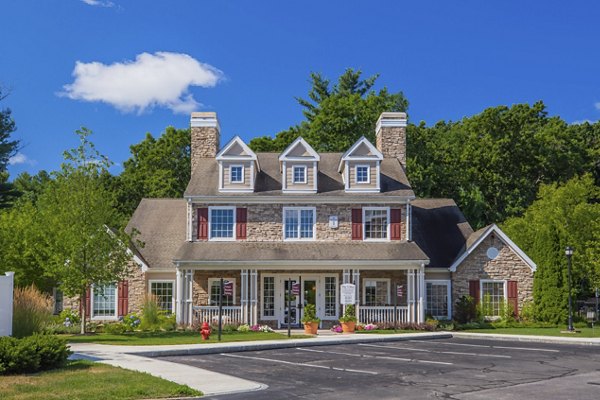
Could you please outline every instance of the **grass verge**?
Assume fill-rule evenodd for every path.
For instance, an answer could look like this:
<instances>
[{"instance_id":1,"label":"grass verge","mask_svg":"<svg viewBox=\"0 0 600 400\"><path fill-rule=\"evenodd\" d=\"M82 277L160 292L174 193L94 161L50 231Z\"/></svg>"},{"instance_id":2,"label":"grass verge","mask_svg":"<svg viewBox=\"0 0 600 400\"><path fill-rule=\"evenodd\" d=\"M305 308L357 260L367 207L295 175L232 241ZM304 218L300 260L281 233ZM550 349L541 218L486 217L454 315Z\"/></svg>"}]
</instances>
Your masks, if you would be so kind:
<instances>
[{"instance_id":1,"label":"grass verge","mask_svg":"<svg viewBox=\"0 0 600 400\"><path fill-rule=\"evenodd\" d=\"M107 399L124 400L178 397L201 396L202 393L187 386L181 385L142 373L84 360L71 361L63 368L35 374L4 376L0 377L0 398L4 400L36 400L69 399L102 400Z\"/></svg>"},{"instance_id":2,"label":"grass verge","mask_svg":"<svg viewBox=\"0 0 600 400\"><path fill-rule=\"evenodd\" d=\"M475 329L462 331L462 332L483 333L501 334L524 335L552 336L569 337L575 338L579 337L588 338L600 338L600 326L594 329L590 328L576 328L576 330L581 332L572 334L570 333L562 333L560 332L566 330L566 327L552 328L505 328L483 329Z\"/></svg>"},{"instance_id":3,"label":"grass verge","mask_svg":"<svg viewBox=\"0 0 600 400\"><path fill-rule=\"evenodd\" d=\"M211 335L209 340L203 341L199 333L186 331L184 332L172 331L174 332L137 332L122 334L113 334L103 333L83 335L62 335L71 343L93 343L113 345L166 345L189 344L197 344L218 343L216 331ZM283 335L275 332L233 332L229 333L223 333L221 342L257 341L266 340L276 340L287 339L287 335ZM292 339L308 338L312 336L302 335L292 335Z\"/></svg>"}]
</instances>

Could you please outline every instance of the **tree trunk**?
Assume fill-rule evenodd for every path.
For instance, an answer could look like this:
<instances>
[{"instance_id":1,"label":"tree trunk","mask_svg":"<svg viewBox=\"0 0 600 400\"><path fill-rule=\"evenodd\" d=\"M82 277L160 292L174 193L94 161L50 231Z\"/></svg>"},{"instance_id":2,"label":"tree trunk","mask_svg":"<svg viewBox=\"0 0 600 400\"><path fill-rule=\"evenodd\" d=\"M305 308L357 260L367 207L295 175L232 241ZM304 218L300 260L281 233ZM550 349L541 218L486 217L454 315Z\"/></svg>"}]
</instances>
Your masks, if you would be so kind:
<instances>
[{"instance_id":1,"label":"tree trunk","mask_svg":"<svg viewBox=\"0 0 600 400\"><path fill-rule=\"evenodd\" d=\"M86 293L87 289L88 288L84 287L81 295L80 296L81 311L80 326L81 327L80 334L84 335L86 332L86 322L87 314L86 316L87 302L87 298Z\"/></svg>"}]
</instances>

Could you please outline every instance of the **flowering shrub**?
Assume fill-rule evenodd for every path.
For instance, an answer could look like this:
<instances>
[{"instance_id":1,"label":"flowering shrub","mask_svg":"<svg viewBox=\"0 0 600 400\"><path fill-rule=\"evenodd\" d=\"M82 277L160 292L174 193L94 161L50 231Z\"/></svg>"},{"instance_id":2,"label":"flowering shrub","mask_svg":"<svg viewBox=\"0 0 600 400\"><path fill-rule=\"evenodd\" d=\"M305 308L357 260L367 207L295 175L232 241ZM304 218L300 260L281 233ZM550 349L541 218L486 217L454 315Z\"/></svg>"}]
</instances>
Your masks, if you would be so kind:
<instances>
[{"instance_id":1,"label":"flowering shrub","mask_svg":"<svg viewBox=\"0 0 600 400\"><path fill-rule=\"evenodd\" d=\"M338 333L342 333L343 331L341 326L339 325L334 325L330 330L333 332Z\"/></svg>"},{"instance_id":2,"label":"flowering shrub","mask_svg":"<svg viewBox=\"0 0 600 400\"><path fill-rule=\"evenodd\" d=\"M241 324L237 329L238 332L243 332L243 333L251 331L250 330L250 326L247 324Z\"/></svg>"},{"instance_id":3,"label":"flowering shrub","mask_svg":"<svg viewBox=\"0 0 600 400\"><path fill-rule=\"evenodd\" d=\"M375 330L377 329L377 325L373 324L365 324L363 328L368 331L371 330Z\"/></svg>"},{"instance_id":4,"label":"flowering shrub","mask_svg":"<svg viewBox=\"0 0 600 400\"><path fill-rule=\"evenodd\" d=\"M127 331L131 331L136 330L139 326L141 322L141 320L139 316L135 313L130 313L123 317L123 321L122 322L124 326L125 326Z\"/></svg>"},{"instance_id":5,"label":"flowering shrub","mask_svg":"<svg viewBox=\"0 0 600 400\"><path fill-rule=\"evenodd\" d=\"M267 325L261 325L255 324L250 327L250 330L254 332L273 332L273 329L271 328Z\"/></svg>"},{"instance_id":6,"label":"flowering shrub","mask_svg":"<svg viewBox=\"0 0 600 400\"><path fill-rule=\"evenodd\" d=\"M80 323L80 317L78 313L71 309L64 309L59 315L59 320L65 327L69 327L73 325L76 325Z\"/></svg>"}]
</instances>

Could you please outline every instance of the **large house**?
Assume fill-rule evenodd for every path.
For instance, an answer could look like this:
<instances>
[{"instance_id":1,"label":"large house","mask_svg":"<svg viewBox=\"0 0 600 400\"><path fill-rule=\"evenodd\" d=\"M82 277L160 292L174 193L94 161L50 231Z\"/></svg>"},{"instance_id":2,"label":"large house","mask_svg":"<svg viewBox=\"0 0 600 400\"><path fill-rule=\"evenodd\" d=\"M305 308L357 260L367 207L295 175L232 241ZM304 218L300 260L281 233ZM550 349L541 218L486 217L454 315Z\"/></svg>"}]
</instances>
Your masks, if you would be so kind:
<instances>
[{"instance_id":1,"label":"large house","mask_svg":"<svg viewBox=\"0 0 600 400\"><path fill-rule=\"evenodd\" d=\"M474 232L452 199L417 199L406 175L406 113L383 113L376 122L376 144L363 137L343 153L318 153L301 136L280 153L255 153L238 136L220 147L220 125L215 112L204 112L191 115L191 178L183 199L142 199L127 228L137 229L144 246L134 249L136 265L134 274L125 282L92 292L90 309L92 319L115 319L129 311L138 310L146 293L155 295L164 310L175 313L180 324L216 319L222 277L233 294L223 297L225 319L231 322L280 326L299 323L305 305L314 303L323 328L332 325L341 317L341 284L354 283L357 318L363 323L424 322L426 317L451 318L453 305L462 295L472 295L477 301L487 300L489 317L500 315L504 304L510 304L515 313L532 297L532 284L535 265L495 224Z\"/></svg>"}]
</instances>

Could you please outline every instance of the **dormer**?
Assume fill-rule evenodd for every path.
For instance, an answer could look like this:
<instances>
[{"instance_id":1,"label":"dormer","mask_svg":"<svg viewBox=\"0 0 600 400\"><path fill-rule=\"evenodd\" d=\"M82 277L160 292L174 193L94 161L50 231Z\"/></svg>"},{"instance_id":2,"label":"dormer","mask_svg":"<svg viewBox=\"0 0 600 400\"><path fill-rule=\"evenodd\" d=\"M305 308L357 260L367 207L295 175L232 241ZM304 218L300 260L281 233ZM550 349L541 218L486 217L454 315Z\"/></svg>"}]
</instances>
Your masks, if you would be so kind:
<instances>
[{"instance_id":1,"label":"dormer","mask_svg":"<svg viewBox=\"0 0 600 400\"><path fill-rule=\"evenodd\" d=\"M260 170L256 155L244 142L239 136L235 136L232 140L227 143L220 152L216 155L216 159L219 165L219 192L253 192L254 188L256 175Z\"/></svg>"},{"instance_id":2,"label":"dormer","mask_svg":"<svg viewBox=\"0 0 600 400\"><path fill-rule=\"evenodd\" d=\"M295 141L290 144L279 157L280 167L282 175L282 189L283 193L317 193L317 187L318 163L320 160L320 156L302 137L298 137Z\"/></svg>"},{"instance_id":3,"label":"dormer","mask_svg":"<svg viewBox=\"0 0 600 400\"><path fill-rule=\"evenodd\" d=\"M380 192L380 165L384 155L370 142L364 136L352 145L350 149L343 154L338 169L342 176L345 186L345 192Z\"/></svg>"}]
</instances>

